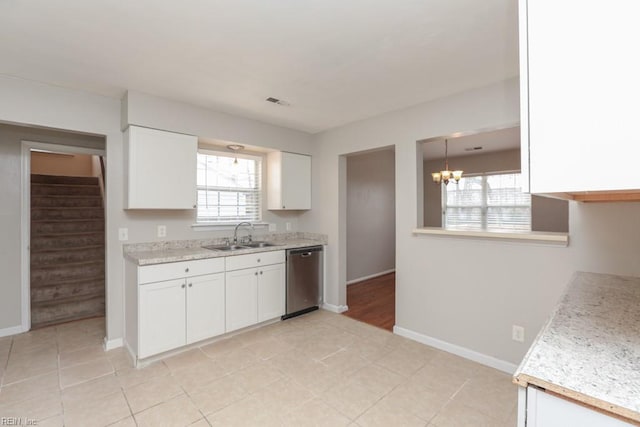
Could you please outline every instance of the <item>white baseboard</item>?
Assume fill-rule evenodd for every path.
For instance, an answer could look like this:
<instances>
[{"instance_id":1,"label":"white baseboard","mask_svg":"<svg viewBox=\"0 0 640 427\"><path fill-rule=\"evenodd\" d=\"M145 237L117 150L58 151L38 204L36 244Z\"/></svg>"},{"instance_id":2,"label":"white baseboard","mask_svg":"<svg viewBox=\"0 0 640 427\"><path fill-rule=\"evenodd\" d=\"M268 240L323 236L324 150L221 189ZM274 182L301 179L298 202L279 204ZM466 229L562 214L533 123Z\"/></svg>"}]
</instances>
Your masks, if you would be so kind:
<instances>
[{"instance_id":1,"label":"white baseboard","mask_svg":"<svg viewBox=\"0 0 640 427\"><path fill-rule=\"evenodd\" d=\"M395 325L392 331L396 334L430 346L459 356L487 366L491 367L509 374L513 374L517 370L517 365L470 349L453 344L428 336L403 328Z\"/></svg>"},{"instance_id":2,"label":"white baseboard","mask_svg":"<svg viewBox=\"0 0 640 427\"><path fill-rule=\"evenodd\" d=\"M362 277L347 281L346 284L347 286L356 283L366 280L372 279L381 276L388 274L393 273L397 270L394 269L390 269L385 271Z\"/></svg>"},{"instance_id":3,"label":"white baseboard","mask_svg":"<svg viewBox=\"0 0 640 427\"><path fill-rule=\"evenodd\" d=\"M17 325L17 326L1 329L0 330L0 337L4 337L18 334L22 333L27 332L27 329L23 328L23 326L21 325Z\"/></svg>"},{"instance_id":4,"label":"white baseboard","mask_svg":"<svg viewBox=\"0 0 640 427\"><path fill-rule=\"evenodd\" d=\"M326 302L322 304L321 308L338 314L345 312L348 310L348 306L344 305L336 305L330 304Z\"/></svg>"},{"instance_id":5,"label":"white baseboard","mask_svg":"<svg viewBox=\"0 0 640 427\"><path fill-rule=\"evenodd\" d=\"M104 340L103 347L105 351L107 351L118 348L122 347L124 345L123 338L119 338L111 340L108 340L105 336Z\"/></svg>"}]
</instances>

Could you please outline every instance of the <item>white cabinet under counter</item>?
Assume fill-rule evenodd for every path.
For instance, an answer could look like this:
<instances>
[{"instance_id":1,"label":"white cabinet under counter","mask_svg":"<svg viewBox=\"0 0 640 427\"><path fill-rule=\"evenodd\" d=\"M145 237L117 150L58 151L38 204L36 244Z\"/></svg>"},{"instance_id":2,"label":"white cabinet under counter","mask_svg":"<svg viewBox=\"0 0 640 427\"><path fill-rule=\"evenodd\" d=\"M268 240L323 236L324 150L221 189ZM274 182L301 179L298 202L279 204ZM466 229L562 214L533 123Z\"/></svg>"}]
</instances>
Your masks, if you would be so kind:
<instances>
[{"instance_id":1,"label":"white cabinet under counter","mask_svg":"<svg viewBox=\"0 0 640 427\"><path fill-rule=\"evenodd\" d=\"M124 133L124 154L125 192L124 209L196 209L197 136L188 135L135 126L129 126Z\"/></svg>"},{"instance_id":2,"label":"white cabinet under counter","mask_svg":"<svg viewBox=\"0 0 640 427\"><path fill-rule=\"evenodd\" d=\"M212 258L201 260L187 261L146 266L137 266L130 262L126 262L125 321L125 339L128 349L137 360L145 358L225 333L225 289L224 258Z\"/></svg>"},{"instance_id":3,"label":"white cabinet under counter","mask_svg":"<svg viewBox=\"0 0 640 427\"><path fill-rule=\"evenodd\" d=\"M285 310L285 251L279 251L251 254L226 257L226 318L227 332L229 332L282 316Z\"/></svg>"}]
</instances>

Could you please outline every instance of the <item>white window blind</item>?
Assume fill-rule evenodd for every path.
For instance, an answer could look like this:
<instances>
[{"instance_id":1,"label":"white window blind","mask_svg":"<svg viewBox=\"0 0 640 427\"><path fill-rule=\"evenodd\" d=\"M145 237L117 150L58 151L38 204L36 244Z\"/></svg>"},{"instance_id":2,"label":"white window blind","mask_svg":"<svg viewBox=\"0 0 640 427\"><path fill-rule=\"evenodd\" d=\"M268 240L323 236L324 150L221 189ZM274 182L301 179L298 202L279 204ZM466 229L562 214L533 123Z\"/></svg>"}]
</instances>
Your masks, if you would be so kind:
<instances>
[{"instance_id":1,"label":"white window blind","mask_svg":"<svg viewBox=\"0 0 640 427\"><path fill-rule=\"evenodd\" d=\"M447 229L498 230L531 231L531 196L521 191L521 173L501 173L471 176L463 176L457 186L451 183L443 187L443 223Z\"/></svg>"},{"instance_id":2,"label":"white window blind","mask_svg":"<svg viewBox=\"0 0 640 427\"><path fill-rule=\"evenodd\" d=\"M197 161L197 223L236 223L242 221L261 221L261 161L260 157L244 156L237 156L237 164L234 161L236 157L213 152L198 152Z\"/></svg>"}]
</instances>

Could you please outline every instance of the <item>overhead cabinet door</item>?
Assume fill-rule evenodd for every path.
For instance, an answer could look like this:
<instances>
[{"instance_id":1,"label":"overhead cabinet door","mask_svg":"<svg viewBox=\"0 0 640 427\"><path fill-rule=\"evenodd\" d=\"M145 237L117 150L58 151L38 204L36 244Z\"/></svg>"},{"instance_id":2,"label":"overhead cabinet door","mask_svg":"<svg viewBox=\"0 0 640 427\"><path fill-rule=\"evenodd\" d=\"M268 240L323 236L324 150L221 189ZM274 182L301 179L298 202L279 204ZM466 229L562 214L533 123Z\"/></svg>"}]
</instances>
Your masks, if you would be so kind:
<instances>
[{"instance_id":1,"label":"overhead cabinet door","mask_svg":"<svg viewBox=\"0 0 640 427\"><path fill-rule=\"evenodd\" d=\"M134 126L130 126L125 132L125 162L126 186L125 209L195 209L196 203L197 136L193 136Z\"/></svg>"},{"instance_id":2,"label":"overhead cabinet door","mask_svg":"<svg viewBox=\"0 0 640 427\"><path fill-rule=\"evenodd\" d=\"M306 155L284 152L273 152L268 155L268 208L271 210L307 210L311 208L311 157Z\"/></svg>"},{"instance_id":3,"label":"overhead cabinet door","mask_svg":"<svg viewBox=\"0 0 640 427\"><path fill-rule=\"evenodd\" d=\"M596 191L640 189L640 175L637 171L640 135L635 129L639 111L637 104L640 93L640 61L637 54L640 37L640 2L633 0L582 1L578 0L521 0L521 75L523 107L521 111L524 131L522 141L524 171L529 162L530 172L530 190L534 193L552 193Z\"/></svg>"}]
</instances>

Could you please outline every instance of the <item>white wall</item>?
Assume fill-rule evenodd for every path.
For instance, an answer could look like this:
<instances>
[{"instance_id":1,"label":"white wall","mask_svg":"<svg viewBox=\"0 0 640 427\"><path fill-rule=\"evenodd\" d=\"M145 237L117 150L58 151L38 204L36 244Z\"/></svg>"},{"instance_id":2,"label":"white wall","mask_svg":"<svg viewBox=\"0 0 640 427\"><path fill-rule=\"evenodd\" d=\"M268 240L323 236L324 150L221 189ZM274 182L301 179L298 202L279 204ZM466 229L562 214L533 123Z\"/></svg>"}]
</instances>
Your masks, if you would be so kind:
<instances>
[{"instance_id":1,"label":"white wall","mask_svg":"<svg viewBox=\"0 0 640 427\"><path fill-rule=\"evenodd\" d=\"M140 94L123 103L119 100L54 86L0 76L0 122L51 128L106 136L107 187L106 201L107 301L107 338L116 341L123 335L123 268L122 243L117 240L119 227L129 228L129 243L156 240L156 225L163 224L167 226L167 239L204 238L229 235L231 230L211 231L194 231L191 227L196 214L191 211L123 211L123 144L121 128L122 118L134 117L129 122L135 124L197 135L205 139L225 140L256 146L305 153L310 153L311 135L243 118L236 117ZM16 251L20 244L19 227L20 218L15 216L15 209L19 207L19 200L14 197L2 204L0 212L12 212L3 216L13 225L1 245ZM3 280L0 295L0 308L5 306L20 307L19 282ZM265 213L265 219L278 225L281 231L286 222L291 222L295 230L300 212ZM14 152L8 154L0 148L0 165L10 165L15 170L19 170L20 156ZM20 321L13 313L6 318L0 315L0 330L17 327ZM2 264L4 277L18 277L21 268L19 263ZM3 184L18 195L20 190L20 173L15 173Z\"/></svg>"},{"instance_id":2,"label":"white wall","mask_svg":"<svg viewBox=\"0 0 640 427\"><path fill-rule=\"evenodd\" d=\"M347 280L352 281L395 269L395 167L394 150L388 149L351 156L347 158L347 256Z\"/></svg>"},{"instance_id":3,"label":"white wall","mask_svg":"<svg viewBox=\"0 0 640 427\"><path fill-rule=\"evenodd\" d=\"M122 136L119 125L120 113L120 100L4 76L0 76L0 122L58 129L104 136L106 140L106 154L110 161L110 172L107 177L106 214L106 301L108 317L107 328L107 337L114 339L122 336L123 319L122 294L121 247L117 241L117 229L123 221L121 215L122 200L121 191L116 189L122 188ZM3 282L2 296L12 293L12 299L1 298L1 305L21 306L19 294L16 300L15 289L21 287L18 281ZM13 252L17 252L21 246L19 231L20 218L12 217L11 223L15 231L3 243ZM19 155L3 153L0 157L13 169L20 165L21 159ZM20 275L21 264L17 262L8 266L2 271L3 277ZM2 184L11 187L13 191L20 192L20 173L13 176ZM19 327L19 319L2 319L0 330ZM13 198L5 204L6 208L15 211L17 201Z\"/></svg>"},{"instance_id":4,"label":"white wall","mask_svg":"<svg viewBox=\"0 0 640 427\"><path fill-rule=\"evenodd\" d=\"M317 135L314 154L313 201L315 208L302 217L301 227L329 234L327 258L327 302L336 305L346 304L346 254L344 222L340 221L344 211L341 155L394 144L396 157L396 325L403 328L515 364L519 362L553 308L574 271L583 270L640 276L640 230L637 220L640 214L640 204L582 205L573 203L570 208L570 246L565 247L431 236L413 236L412 231L423 214L418 205L422 198L422 155L415 141L456 132L511 125L519 120L518 79L504 82L348 125ZM526 328L526 343L511 341L511 327L514 323Z\"/></svg>"}]
</instances>

